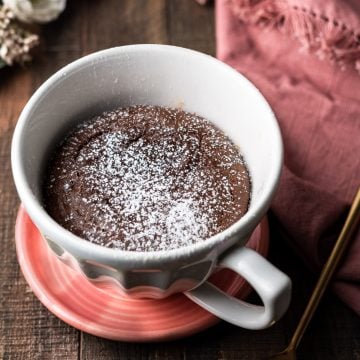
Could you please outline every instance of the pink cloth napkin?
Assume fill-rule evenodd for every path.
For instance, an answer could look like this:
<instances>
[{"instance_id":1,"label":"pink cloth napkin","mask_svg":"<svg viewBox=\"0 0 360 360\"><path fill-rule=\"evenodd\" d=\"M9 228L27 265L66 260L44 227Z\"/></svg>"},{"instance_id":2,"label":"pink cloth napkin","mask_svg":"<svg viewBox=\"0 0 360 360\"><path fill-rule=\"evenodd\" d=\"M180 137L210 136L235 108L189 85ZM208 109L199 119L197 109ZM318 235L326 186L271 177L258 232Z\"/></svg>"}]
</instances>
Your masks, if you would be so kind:
<instances>
[{"instance_id":1,"label":"pink cloth napkin","mask_svg":"<svg viewBox=\"0 0 360 360\"><path fill-rule=\"evenodd\" d=\"M343 224L351 202L360 183L360 76L357 71L360 67L360 45L353 42L354 36L360 33L360 4L358 0L348 1L332 0L302 1L299 9L295 0L218 0L216 4L217 56L244 74L260 89L271 105L280 124L285 146L285 164L278 193L272 205L272 210L282 226L291 244L313 270L319 271L326 260ZM333 283L337 295L360 315L360 230L354 239ZM324 21L326 24L312 23L309 18Z\"/></svg>"}]
</instances>

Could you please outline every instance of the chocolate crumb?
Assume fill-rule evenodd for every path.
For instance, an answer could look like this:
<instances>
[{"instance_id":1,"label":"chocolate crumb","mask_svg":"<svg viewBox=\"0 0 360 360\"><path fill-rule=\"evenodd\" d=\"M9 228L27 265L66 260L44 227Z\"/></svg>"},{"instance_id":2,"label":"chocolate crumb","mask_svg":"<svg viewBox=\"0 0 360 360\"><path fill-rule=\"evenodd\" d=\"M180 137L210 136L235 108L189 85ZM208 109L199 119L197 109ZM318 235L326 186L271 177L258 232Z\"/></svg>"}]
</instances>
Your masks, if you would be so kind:
<instances>
[{"instance_id":1,"label":"chocolate crumb","mask_svg":"<svg viewBox=\"0 0 360 360\"><path fill-rule=\"evenodd\" d=\"M75 234L91 242L107 247L131 251L146 251L169 250L203 241L227 228L244 215L248 208L250 196L250 177L238 147L221 131L209 122L197 115L180 110L155 106L143 106L139 105L107 112L77 126L55 152L47 170L44 192L45 206L50 215L61 225Z\"/></svg>"}]
</instances>

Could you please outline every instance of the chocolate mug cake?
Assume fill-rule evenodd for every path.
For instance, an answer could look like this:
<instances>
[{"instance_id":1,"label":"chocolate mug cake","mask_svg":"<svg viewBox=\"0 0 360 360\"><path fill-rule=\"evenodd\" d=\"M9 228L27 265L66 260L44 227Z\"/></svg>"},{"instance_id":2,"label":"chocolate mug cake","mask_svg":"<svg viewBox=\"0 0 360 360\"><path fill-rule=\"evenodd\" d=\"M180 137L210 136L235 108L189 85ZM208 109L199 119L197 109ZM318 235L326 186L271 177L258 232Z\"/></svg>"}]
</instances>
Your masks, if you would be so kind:
<instances>
[{"instance_id":1,"label":"chocolate mug cake","mask_svg":"<svg viewBox=\"0 0 360 360\"><path fill-rule=\"evenodd\" d=\"M224 133L202 117L181 110L155 106L142 106L138 105L106 112L77 126L54 152L45 175L44 190L44 204L49 214L62 226L80 237L103 246L130 251L148 251L169 250L203 241L227 228L242 217L248 209L251 185L249 173L238 148Z\"/></svg>"}]
</instances>

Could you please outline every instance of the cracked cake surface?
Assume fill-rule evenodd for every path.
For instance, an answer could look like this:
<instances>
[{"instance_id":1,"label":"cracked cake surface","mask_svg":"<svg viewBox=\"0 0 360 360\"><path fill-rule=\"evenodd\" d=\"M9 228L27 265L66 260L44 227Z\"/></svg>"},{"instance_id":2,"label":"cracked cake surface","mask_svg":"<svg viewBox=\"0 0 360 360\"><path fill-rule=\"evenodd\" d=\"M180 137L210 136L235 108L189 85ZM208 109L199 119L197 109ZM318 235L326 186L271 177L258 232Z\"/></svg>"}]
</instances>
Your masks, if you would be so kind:
<instances>
[{"instance_id":1,"label":"cracked cake surface","mask_svg":"<svg viewBox=\"0 0 360 360\"><path fill-rule=\"evenodd\" d=\"M55 150L45 174L44 191L44 203L49 214L62 226L82 238L103 246L130 251L146 251L169 250L202 241L226 229L245 214L249 206L251 185L249 173L238 148L224 133L202 117L182 110L155 106L139 105L106 112L78 125Z\"/></svg>"}]
</instances>

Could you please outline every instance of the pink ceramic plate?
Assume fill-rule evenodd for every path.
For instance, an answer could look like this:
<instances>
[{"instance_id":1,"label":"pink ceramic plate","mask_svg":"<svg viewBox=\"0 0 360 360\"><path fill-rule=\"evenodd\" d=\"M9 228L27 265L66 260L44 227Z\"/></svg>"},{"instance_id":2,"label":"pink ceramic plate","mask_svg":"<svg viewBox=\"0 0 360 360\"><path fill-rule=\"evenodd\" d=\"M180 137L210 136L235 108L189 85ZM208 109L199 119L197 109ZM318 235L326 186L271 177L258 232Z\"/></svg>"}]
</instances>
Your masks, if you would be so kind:
<instances>
[{"instance_id":1,"label":"pink ceramic plate","mask_svg":"<svg viewBox=\"0 0 360 360\"><path fill-rule=\"evenodd\" d=\"M15 241L19 263L26 280L37 297L48 309L62 320L78 329L94 335L114 340L144 342L169 340L190 335L205 329L217 323L219 319L194 303L182 294L177 294L162 300L142 299L134 299L120 295L119 293L108 289L106 292L95 287L81 275L62 263L50 250L37 229L31 221L23 207L20 207L16 223ZM251 289L247 283L238 275L228 270L222 270L211 276L211 281L229 294L244 298L250 293ZM249 247L266 256L268 249L268 225L266 217L256 229L248 243Z\"/></svg>"}]
</instances>

